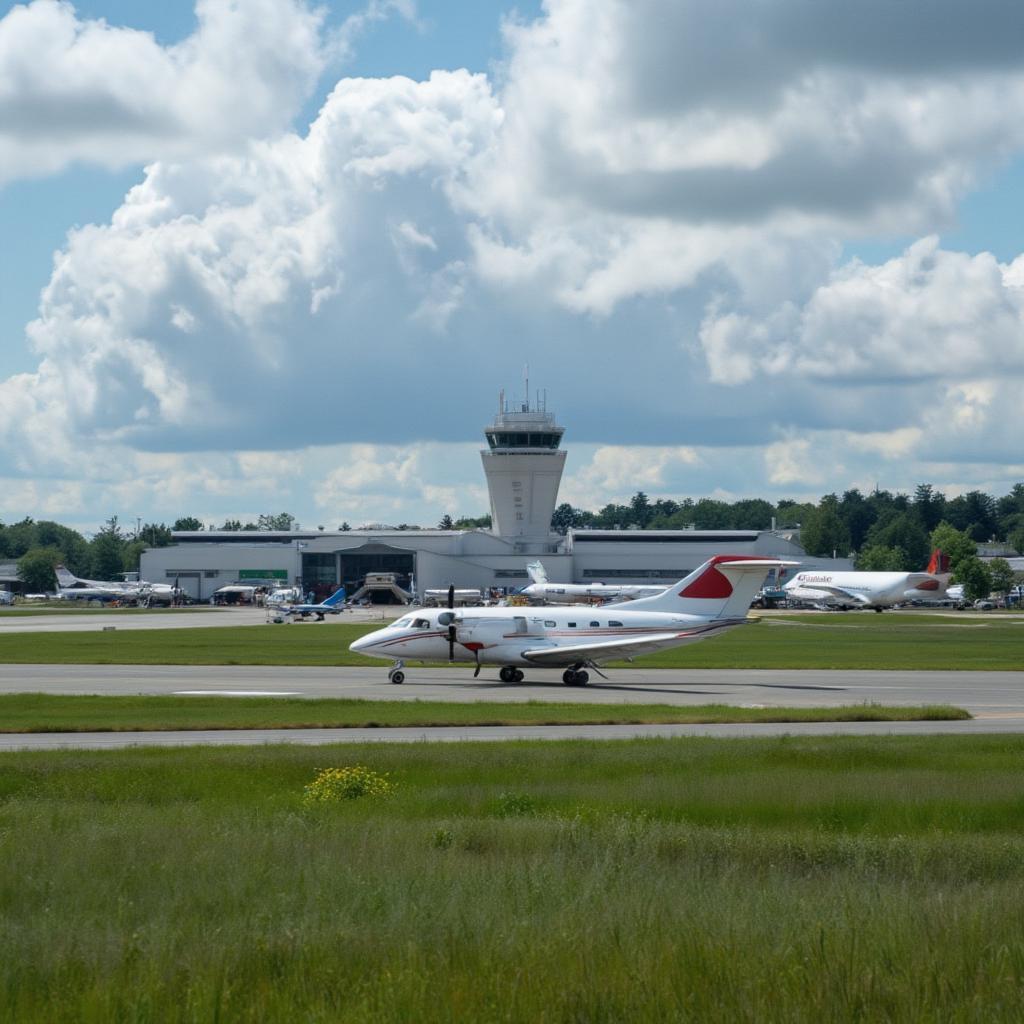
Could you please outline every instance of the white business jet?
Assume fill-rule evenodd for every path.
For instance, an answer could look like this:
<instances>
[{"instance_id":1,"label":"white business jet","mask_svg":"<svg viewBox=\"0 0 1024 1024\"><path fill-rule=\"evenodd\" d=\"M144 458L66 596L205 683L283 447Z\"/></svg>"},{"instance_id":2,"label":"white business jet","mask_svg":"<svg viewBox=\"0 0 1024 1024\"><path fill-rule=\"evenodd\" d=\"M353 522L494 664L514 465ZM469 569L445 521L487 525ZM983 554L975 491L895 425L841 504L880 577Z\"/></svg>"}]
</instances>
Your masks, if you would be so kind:
<instances>
[{"instance_id":1,"label":"white business jet","mask_svg":"<svg viewBox=\"0 0 1024 1024\"><path fill-rule=\"evenodd\" d=\"M349 645L353 652L395 661L389 673L391 683L404 683L404 660L476 662L475 678L484 664L502 666L499 675L503 682L521 682L525 676L521 667L564 668L563 681L566 685L584 686L589 680L587 668L596 669L600 664L700 641L746 623L748 608L770 570L798 564L752 556L717 555L679 582L653 597L641 598L624 606L584 609L558 606L536 609L500 607L459 610L419 609Z\"/></svg>"},{"instance_id":2,"label":"white business jet","mask_svg":"<svg viewBox=\"0 0 1024 1024\"><path fill-rule=\"evenodd\" d=\"M925 572L880 572L874 571L834 572L815 570L797 573L783 588L787 598L827 607L842 608L873 608L877 613L894 605L913 600L938 601L946 591L950 579L948 557L936 548Z\"/></svg>"},{"instance_id":3,"label":"white business jet","mask_svg":"<svg viewBox=\"0 0 1024 1024\"><path fill-rule=\"evenodd\" d=\"M550 583L546 571L540 560L527 564L527 570L533 582L517 592L533 601L556 604L572 604L576 603L599 604L614 601L629 600L662 594L668 585L625 585L600 583L586 584Z\"/></svg>"}]
</instances>

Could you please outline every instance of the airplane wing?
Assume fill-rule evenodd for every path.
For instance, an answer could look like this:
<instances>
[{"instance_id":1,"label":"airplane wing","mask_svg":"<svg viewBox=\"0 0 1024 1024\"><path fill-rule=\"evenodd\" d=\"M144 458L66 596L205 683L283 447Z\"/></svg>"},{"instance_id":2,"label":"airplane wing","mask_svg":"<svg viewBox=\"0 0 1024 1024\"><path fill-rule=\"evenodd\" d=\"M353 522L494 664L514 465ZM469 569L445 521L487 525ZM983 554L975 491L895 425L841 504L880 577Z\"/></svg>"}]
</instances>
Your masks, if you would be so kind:
<instances>
[{"instance_id":1,"label":"airplane wing","mask_svg":"<svg viewBox=\"0 0 1024 1024\"><path fill-rule=\"evenodd\" d=\"M699 636L705 638L743 623L745 619L728 619L676 631L668 631L607 641L556 646L523 650L522 658L539 666L558 666L583 662L601 662L633 657L663 649Z\"/></svg>"}]
</instances>

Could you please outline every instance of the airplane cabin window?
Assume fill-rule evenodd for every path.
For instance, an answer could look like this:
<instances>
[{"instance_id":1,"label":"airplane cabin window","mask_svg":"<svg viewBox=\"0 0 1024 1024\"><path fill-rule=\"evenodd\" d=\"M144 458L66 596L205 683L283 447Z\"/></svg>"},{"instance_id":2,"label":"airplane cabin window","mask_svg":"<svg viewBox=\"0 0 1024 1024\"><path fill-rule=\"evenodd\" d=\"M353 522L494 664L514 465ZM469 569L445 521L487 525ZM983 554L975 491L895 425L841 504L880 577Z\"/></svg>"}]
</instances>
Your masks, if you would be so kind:
<instances>
[{"instance_id":1,"label":"airplane cabin window","mask_svg":"<svg viewBox=\"0 0 1024 1024\"><path fill-rule=\"evenodd\" d=\"M553 620L544 620L544 626L548 628L555 628L557 623Z\"/></svg>"},{"instance_id":2,"label":"airplane cabin window","mask_svg":"<svg viewBox=\"0 0 1024 1024\"><path fill-rule=\"evenodd\" d=\"M599 627L600 623L597 621L591 621L590 624L591 627Z\"/></svg>"},{"instance_id":3,"label":"airplane cabin window","mask_svg":"<svg viewBox=\"0 0 1024 1024\"><path fill-rule=\"evenodd\" d=\"M615 620L609 620L609 627L622 627L622 622Z\"/></svg>"},{"instance_id":4,"label":"airplane cabin window","mask_svg":"<svg viewBox=\"0 0 1024 1024\"><path fill-rule=\"evenodd\" d=\"M575 623L577 622L568 622L567 625L571 628L575 628L577 624Z\"/></svg>"}]
</instances>

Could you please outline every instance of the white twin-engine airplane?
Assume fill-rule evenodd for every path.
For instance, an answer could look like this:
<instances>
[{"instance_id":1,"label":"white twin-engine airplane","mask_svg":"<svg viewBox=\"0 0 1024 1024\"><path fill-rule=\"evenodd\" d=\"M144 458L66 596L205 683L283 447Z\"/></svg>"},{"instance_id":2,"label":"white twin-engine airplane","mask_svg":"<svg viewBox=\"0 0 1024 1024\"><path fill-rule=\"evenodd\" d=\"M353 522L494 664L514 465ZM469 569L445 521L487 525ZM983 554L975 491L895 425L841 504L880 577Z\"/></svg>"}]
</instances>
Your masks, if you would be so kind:
<instances>
[{"instance_id":1,"label":"white twin-engine airplane","mask_svg":"<svg viewBox=\"0 0 1024 1024\"><path fill-rule=\"evenodd\" d=\"M503 682L522 682L523 667L564 668L563 681L566 685L584 686L589 680L588 669L611 660L624 659L705 639L746 623L748 610L768 571L798 564L749 556L718 555L659 595L595 609L555 606L539 609L500 607L453 610L419 609L349 645L351 651L395 661L389 673L391 683L404 683L404 660L476 662L475 678L483 665L501 665L499 676Z\"/></svg>"},{"instance_id":2,"label":"white twin-engine airplane","mask_svg":"<svg viewBox=\"0 0 1024 1024\"><path fill-rule=\"evenodd\" d=\"M582 584L550 583L545 569L539 560L526 565L527 570L533 582L517 592L531 600L560 604L583 603L593 604L621 600L627 600L661 594L666 590L666 586L604 584L606 583Z\"/></svg>"},{"instance_id":3,"label":"white twin-engine airplane","mask_svg":"<svg viewBox=\"0 0 1024 1024\"><path fill-rule=\"evenodd\" d=\"M948 557L936 548L925 572L844 572L810 571L798 573L782 587L788 598L831 607L848 608L873 608L878 612L893 605L913 600L938 601L946 591L950 578Z\"/></svg>"}]
</instances>

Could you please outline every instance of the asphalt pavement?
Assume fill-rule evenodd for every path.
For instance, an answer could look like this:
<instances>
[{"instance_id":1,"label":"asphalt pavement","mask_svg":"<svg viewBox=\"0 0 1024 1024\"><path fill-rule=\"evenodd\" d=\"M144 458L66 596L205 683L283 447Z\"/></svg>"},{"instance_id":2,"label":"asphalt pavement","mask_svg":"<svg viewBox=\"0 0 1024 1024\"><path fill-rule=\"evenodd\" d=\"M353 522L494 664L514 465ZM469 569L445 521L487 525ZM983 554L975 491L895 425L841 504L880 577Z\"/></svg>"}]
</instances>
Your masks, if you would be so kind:
<instances>
[{"instance_id":1,"label":"asphalt pavement","mask_svg":"<svg viewBox=\"0 0 1024 1024\"><path fill-rule=\"evenodd\" d=\"M196 606L182 609L159 609L144 611L110 609L106 610L71 610L48 613L40 609L37 614L26 615L7 609L0 609L0 636L11 633L86 632L108 629L120 630L185 629L253 625L261 625L272 621L272 610L249 606L229 607ZM338 623L383 623L395 618L396 608L349 608L335 616L329 616L323 623L313 620L282 623L287 628L326 627Z\"/></svg>"},{"instance_id":2,"label":"asphalt pavement","mask_svg":"<svg viewBox=\"0 0 1024 1024\"><path fill-rule=\"evenodd\" d=\"M1024 733L1024 672L951 672L784 670L617 670L584 688L565 688L556 672L531 671L528 683L505 684L485 673L475 681L469 671L415 668L404 686L390 685L382 668L332 668L0 665L0 692L37 692L71 694L132 694L323 697L381 700L464 701L565 701L586 703L690 705L712 703L754 706L832 706L870 702L897 705L941 703L964 707L976 716L973 721L878 723L766 723L731 725L639 725L260 730L0 735L0 749L110 748L139 745L245 744L560 739L621 739L645 736L893 735L1007 733Z\"/></svg>"},{"instance_id":3,"label":"asphalt pavement","mask_svg":"<svg viewBox=\"0 0 1024 1024\"><path fill-rule=\"evenodd\" d=\"M977 715L1024 715L1024 672L947 671L943 672L903 671L620 669L606 669L607 681L593 673L587 687L565 687L559 670L530 669L528 681L516 685L499 682L496 670L486 668L476 680L468 668L409 668L403 686L389 685L385 665L366 667L170 666L89 665L0 665L0 692L38 692L72 694L195 694L251 696L335 697L370 700L479 701L605 703L651 703L685 705L720 703L760 706L831 706L869 702L900 705L939 703L962 707Z\"/></svg>"}]
</instances>

